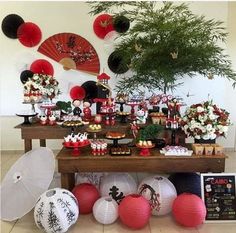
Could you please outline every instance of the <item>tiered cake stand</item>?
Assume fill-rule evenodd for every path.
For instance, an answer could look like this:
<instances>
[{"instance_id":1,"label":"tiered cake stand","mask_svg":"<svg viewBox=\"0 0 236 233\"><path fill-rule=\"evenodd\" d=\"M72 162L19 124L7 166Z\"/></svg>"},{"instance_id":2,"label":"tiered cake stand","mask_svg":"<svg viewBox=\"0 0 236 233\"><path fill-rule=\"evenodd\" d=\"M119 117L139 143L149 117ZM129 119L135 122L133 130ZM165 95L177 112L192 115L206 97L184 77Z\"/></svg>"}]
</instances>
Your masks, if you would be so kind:
<instances>
[{"instance_id":1,"label":"tiered cake stand","mask_svg":"<svg viewBox=\"0 0 236 233\"><path fill-rule=\"evenodd\" d=\"M88 142L84 144L79 144L75 145L71 144L71 143L67 145L64 141L63 146L66 148L70 148L74 149L72 151L72 155L75 156L79 156L81 153L80 148L85 147L89 145L90 145L90 141L88 139Z\"/></svg>"},{"instance_id":2,"label":"tiered cake stand","mask_svg":"<svg viewBox=\"0 0 236 233\"><path fill-rule=\"evenodd\" d=\"M140 150L140 155L143 156L150 156L150 149L155 147L155 144L153 144L150 146L141 146L138 144L135 145L142 150Z\"/></svg>"}]
</instances>

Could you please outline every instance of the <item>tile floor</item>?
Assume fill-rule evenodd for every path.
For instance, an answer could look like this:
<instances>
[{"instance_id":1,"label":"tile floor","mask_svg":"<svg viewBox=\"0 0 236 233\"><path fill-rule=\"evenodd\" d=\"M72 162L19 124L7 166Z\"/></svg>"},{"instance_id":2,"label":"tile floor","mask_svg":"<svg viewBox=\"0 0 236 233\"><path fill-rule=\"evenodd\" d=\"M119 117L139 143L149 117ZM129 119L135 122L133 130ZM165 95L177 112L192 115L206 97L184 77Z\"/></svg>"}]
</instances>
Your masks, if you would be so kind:
<instances>
[{"instance_id":1,"label":"tile floor","mask_svg":"<svg viewBox=\"0 0 236 233\"><path fill-rule=\"evenodd\" d=\"M180 226L174 222L171 215L160 217L156 217L152 216L150 220L148 225L144 228L140 230L132 230L126 227L118 220L113 224L104 226L100 224L93 218L92 214L87 215L80 215L76 224L69 229L68 233L134 233L186 233L236 233L236 223L206 223L198 227L194 228L185 228ZM33 211L32 211L20 219L12 222L1 221L1 233L32 233L41 232L36 226L34 222L33 215ZM1 158L1 181L4 176L11 166L23 153L15 152L8 152L6 153L2 153ZM226 161L226 172L236 172L236 152L231 152L226 154L230 157ZM50 187L57 187L60 183L60 176L56 171L55 174L54 179ZM134 178L140 181L146 174L137 173L139 174L132 174Z\"/></svg>"}]
</instances>

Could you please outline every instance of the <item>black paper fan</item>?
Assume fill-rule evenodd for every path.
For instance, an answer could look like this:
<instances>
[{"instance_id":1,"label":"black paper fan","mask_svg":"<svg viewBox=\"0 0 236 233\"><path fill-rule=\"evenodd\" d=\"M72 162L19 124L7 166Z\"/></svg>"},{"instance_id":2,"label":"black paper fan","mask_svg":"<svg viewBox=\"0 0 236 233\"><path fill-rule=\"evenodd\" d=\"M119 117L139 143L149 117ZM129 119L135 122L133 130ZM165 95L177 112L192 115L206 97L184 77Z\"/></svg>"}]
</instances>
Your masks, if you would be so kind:
<instances>
[{"instance_id":1,"label":"black paper fan","mask_svg":"<svg viewBox=\"0 0 236 233\"><path fill-rule=\"evenodd\" d=\"M93 99L98 97L98 86L97 86L95 81L87 81L85 82L80 86L83 87L86 93L85 95L85 99L92 101L93 101Z\"/></svg>"},{"instance_id":2,"label":"black paper fan","mask_svg":"<svg viewBox=\"0 0 236 233\"><path fill-rule=\"evenodd\" d=\"M128 32L128 30L130 26L130 22L128 18L122 15L117 16L114 20L113 25L113 26L115 30L116 31L120 33L125 33L127 30Z\"/></svg>"},{"instance_id":3,"label":"black paper fan","mask_svg":"<svg viewBox=\"0 0 236 233\"><path fill-rule=\"evenodd\" d=\"M128 60L124 57L122 53L118 51L114 51L113 54L112 52L108 58L108 65L110 69L113 73L120 74L122 74L128 71L129 69L130 60Z\"/></svg>"},{"instance_id":4,"label":"black paper fan","mask_svg":"<svg viewBox=\"0 0 236 233\"><path fill-rule=\"evenodd\" d=\"M20 25L24 23L24 21L19 15L13 14L9 14L3 19L1 27L4 34L9 38L13 39L17 39L17 31Z\"/></svg>"},{"instance_id":5,"label":"black paper fan","mask_svg":"<svg viewBox=\"0 0 236 233\"><path fill-rule=\"evenodd\" d=\"M23 84L25 84L28 80L28 79L33 77L34 73L32 71L28 70L25 70L21 72L20 79Z\"/></svg>"}]
</instances>

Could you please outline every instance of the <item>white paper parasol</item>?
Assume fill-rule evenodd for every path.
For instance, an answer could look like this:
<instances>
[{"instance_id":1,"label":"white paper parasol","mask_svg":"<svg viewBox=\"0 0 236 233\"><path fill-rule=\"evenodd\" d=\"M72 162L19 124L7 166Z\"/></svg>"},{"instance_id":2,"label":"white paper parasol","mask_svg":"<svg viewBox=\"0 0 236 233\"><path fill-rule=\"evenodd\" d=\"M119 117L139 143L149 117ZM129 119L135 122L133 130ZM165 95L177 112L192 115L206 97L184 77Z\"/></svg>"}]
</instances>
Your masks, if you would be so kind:
<instances>
[{"instance_id":1,"label":"white paper parasol","mask_svg":"<svg viewBox=\"0 0 236 233\"><path fill-rule=\"evenodd\" d=\"M1 185L1 207L0 218L3 220L12 221L22 217L32 209L35 205L40 195L47 190L53 178L54 171L55 167L55 161L53 153L50 149L41 147L40 148L29 151L20 158L16 162L10 169L4 178Z\"/></svg>"}]
</instances>

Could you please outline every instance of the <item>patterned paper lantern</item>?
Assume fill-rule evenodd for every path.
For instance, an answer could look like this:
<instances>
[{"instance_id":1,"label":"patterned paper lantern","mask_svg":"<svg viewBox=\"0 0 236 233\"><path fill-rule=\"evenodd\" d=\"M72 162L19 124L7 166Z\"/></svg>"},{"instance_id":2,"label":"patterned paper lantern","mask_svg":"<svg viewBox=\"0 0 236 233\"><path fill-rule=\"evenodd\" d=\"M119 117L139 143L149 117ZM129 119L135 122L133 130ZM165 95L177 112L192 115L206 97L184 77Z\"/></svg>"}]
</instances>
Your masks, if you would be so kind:
<instances>
[{"instance_id":1,"label":"patterned paper lantern","mask_svg":"<svg viewBox=\"0 0 236 233\"><path fill-rule=\"evenodd\" d=\"M138 193L140 194L148 200L151 206L153 215L164 215L170 213L172 209L172 205L177 195L177 194L176 190L174 186L167 178L158 175L145 178L140 184L138 188Z\"/></svg>"},{"instance_id":2,"label":"patterned paper lantern","mask_svg":"<svg viewBox=\"0 0 236 233\"><path fill-rule=\"evenodd\" d=\"M37 227L44 231L48 233L60 232L62 233L66 232L69 228L71 226L77 221L79 215L79 211L78 204L76 199L72 193L65 189L57 188L49 190L42 194L38 200L35 206L34 213L34 219Z\"/></svg>"},{"instance_id":3,"label":"patterned paper lantern","mask_svg":"<svg viewBox=\"0 0 236 233\"><path fill-rule=\"evenodd\" d=\"M110 196L119 204L122 199L127 195L129 194L136 193L137 191L137 185L135 181L132 176L127 173L113 173L104 177L101 183L100 188L100 192L101 196Z\"/></svg>"},{"instance_id":4,"label":"patterned paper lantern","mask_svg":"<svg viewBox=\"0 0 236 233\"><path fill-rule=\"evenodd\" d=\"M75 100L76 99L80 100L84 99L86 93L85 92L84 88L80 86L75 86L71 88L70 91L70 95L71 99Z\"/></svg>"},{"instance_id":5,"label":"patterned paper lantern","mask_svg":"<svg viewBox=\"0 0 236 233\"><path fill-rule=\"evenodd\" d=\"M75 184L88 183L90 183L96 186L97 189L99 189L101 181L105 175L105 173L99 172L79 172L81 173L77 173L75 179Z\"/></svg>"},{"instance_id":6,"label":"patterned paper lantern","mask_svg":"<svg viewBox=\"0 0 236 233\"><path fill-rule=\"evenodd\" d=\"M126 196L121 202L119 206L119 215L122 222L123 223L127 226L134 229L140 229L144 227L148 222L151 215L151 208L149 203L145 198L140 195L136 194L133 194Z\"/></svg>"},{"instance_id":7,"label":"patterned paper lantern","mask_svg":"<svg viewBox=\"0 0 236 233\"><path fill-rule=\"evenodd\" d=\"M31 64L30 69L33 73L42 74L51 75L52 77L54 73L54 69L51 63L44 59L38 59L36 60Z\"/></svg>"},{"instance_id":8,"label":"patterned paper lantern","mask_svg":"<svg viewBox=\"0 0 236 233\"><path fill-rule=\"evenodd\" d=\"M196 173L174 173L169 176L169 180L173 183L176 189L178 195L182 193L190 193L198 195L200 198L201 196L201 186L200 175L199 175Z\"/></svg>"},{"instance_id":9,"label":"patterned paper lantern","mask_svg":"<svg viewBox=\"0 0 236 233\"><path fill-rule=\"evenodd\" d=\"M88 183L84 183L82 184L76 185L72 191L72 192L75 196L79 204L79 209L81 214L87 214L92 212L93 205L100 196L98 191L96 187L93 185Z\"/></svg>"},{"instance_id":10,"label":"patterned paper lantern","mask_svg":"<svg viewBox=\"0 0 236 233\"><path fill-rule=\"evenodd\" d=\"M33 47L37 45L38 45L41 40L42 36L42 33L39 27L35 24L31 22L27 22L20 25L17 31L17 36L21 44L22 44L27 47Z\"/></svg>"},{"instance_id":11,"label":"patterned paper lantern","mask_svg":"<svg viewBox=\"0 0 236 233\"><path fill-rule=\"evenodd\" d=\"M172 212L175 219L178 223L184 226L189 227L195 227L203 223L204 220L206 215L206 208L201 198L194 194L187 193L183 193L178 196L175 200L173 204L173 208Z\"/></svg>"},{"instance_id":12,"label":"patterned paper lantern","mask_svg":"<svg viewBox=\"0 0 236 233\"><path fill-rule=\"evenodd\" d=\"M95 218L99 223L104 224L110 224L116 221L118 217L118 205L115 200L114 200L110 197L102 197L96 201L93 207L93 214Z\"/></svg>"}]
</instances>

